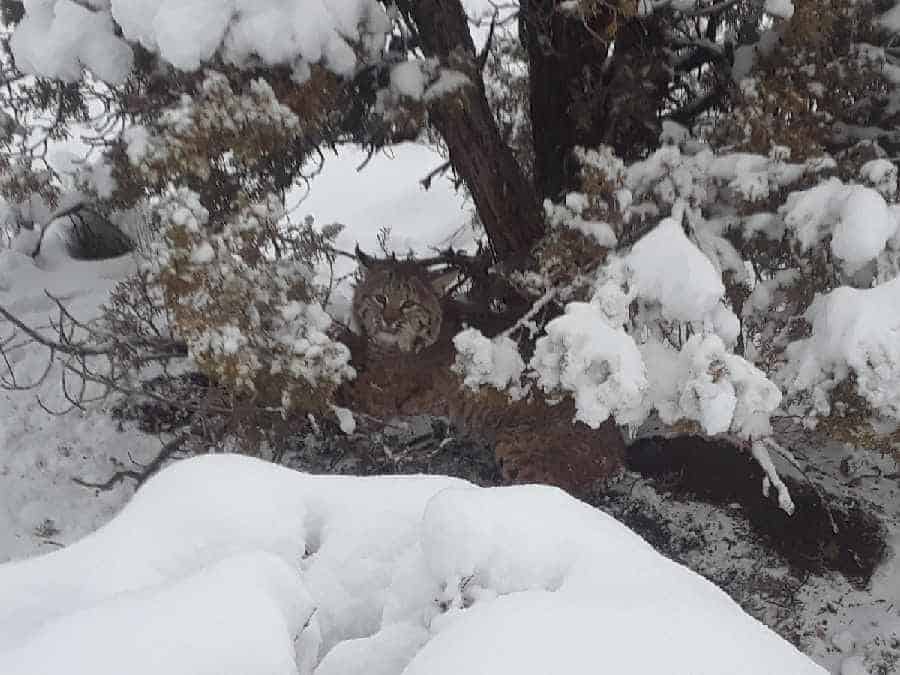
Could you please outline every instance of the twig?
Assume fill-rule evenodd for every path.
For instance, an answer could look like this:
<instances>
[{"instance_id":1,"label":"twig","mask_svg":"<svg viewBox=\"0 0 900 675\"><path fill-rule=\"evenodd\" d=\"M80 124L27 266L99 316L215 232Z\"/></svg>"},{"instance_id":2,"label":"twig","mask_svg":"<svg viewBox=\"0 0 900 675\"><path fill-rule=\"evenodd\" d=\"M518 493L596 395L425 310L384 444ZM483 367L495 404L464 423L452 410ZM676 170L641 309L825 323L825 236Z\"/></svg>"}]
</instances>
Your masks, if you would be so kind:
<instances>
[{"instance_id":1,"label":"twig","mask_svg":"<svg viewBox=\"0 0 900 675\"><path fill-rule=\"evenodd\" d=\"M163 464L181 449L183 444L190 438L191 433L183 433L163 445L159 453L141 470L125 470L116 472L106 481L99 483L90 482L76 477L72 478L73 482L83 487L107 491L111 489L121 482L128 479L134 480L136 489L142 485L161 468Z\"/></svg>"},{"instance_id":2,"label":"twig","mask_svg":"<svg viewBox=\"0 0 900 675\"><path fill-rule=\"evenodd\" d=\"M78 357L103 356L108 356L115 352L118 347L127 345L127 343L115 344L102 344L98 346L92 346L72 342L70 337L64 335L62 325L62 317L56 327L61 340L51 340L30 327L10 312L0 304L0 315L31 338L35 342L44 346L52 351ZM152 341L148 339L127 346L149 346L155 342L163 349L158 353L141 354L141 359L147 361L164 360L179 356L183 356L187 354L186 344L173 340ZM89 329L83 324L74 319L66 310L62 310L73 326ZM63 307L58 299L48 293L46 294L61 307Z\"/></svg>"},{"instance_id":3,"label":"twig","mask_svg":"<svg viewBox=\"0 0 900 675\"><path fill-rule=\"evenodd\" d=\"M452 163L448 160L437 167L419 181L424 188L426 190L430 189L433 179L439 175L441 175L451 168Z\"/></svg>"},{"instance_id":4,"label":"twig","mask_svg":"<svg viewBox=\"0 0 900 675\"><path fill-rule=\"evenodd\" d=\"M555 299L557 292L556 288L549 288L532 306L523 316L519 318L515 324L500 333L499 337L508 337L522 328L528 328L530 333L534 335L534 328L529 325L532 319L546 306Z\"/></svg>"},{"instance_id":5,"label":"twig","mask_svg":"<svg viewBox=\"0 0 900 675\"><path fill-rule=\"evenodd\" d=\"M485 67L493 45L493 41L499 13L501 12L496 7L492 17L486 42L482 51L477 58L477 68L479 72L483 72Z\"/></svg>"},{"instance_id":6,"label":"twig","mask_svg":"<svg viewBox=\"0 0 900 675\"><path fill-rule=\"evenodd\" d=\"M834 535L839 532L839 528L834 518L824 494L808 475L791 452L781 446L778 442L768 437L763 439L764 443L781 457L791 466L799 472L803 477L817 496L826 512Z\"/></svg>"}]
</instances>

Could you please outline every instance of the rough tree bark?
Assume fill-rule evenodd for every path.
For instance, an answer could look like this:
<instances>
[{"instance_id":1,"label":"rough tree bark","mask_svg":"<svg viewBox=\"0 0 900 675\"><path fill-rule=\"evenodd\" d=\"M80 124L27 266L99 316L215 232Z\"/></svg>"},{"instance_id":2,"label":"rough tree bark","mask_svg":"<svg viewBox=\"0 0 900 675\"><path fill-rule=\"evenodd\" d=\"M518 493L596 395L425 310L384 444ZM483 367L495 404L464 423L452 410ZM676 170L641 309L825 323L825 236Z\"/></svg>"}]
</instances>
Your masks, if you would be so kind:
<instances>
[{"instance_id":1,"label":"rough tree bark","mask_svg":"<svg viewBox=\"0 0 900 675\"><path fill-rule=\"evenodd\" d=\"M526 253L545 231L542 201L518 165L510 149L503 141L487 101L466 16L460 0L403 0L397 4L418 31L423 51L429 56L436 56L444 65L465 72L472 84L434 103L429 109L430 118L448 146L451 164L470 191L497 260L508 260Z\"/></svg>"},{"instance_id":2,"label":"rough tree bark","mask_svg":"<svg viewBox=\"0 0 900 675\"><path fill-rule=\"evenodd\" d=\"M559 0L520 0L519 30L529 58L530 107L535 155L535 183L540 195L552 198L579 188L578 166L572 159L572 148L610 145L622 158L635 159L658 142L660 128L659 113L670 79L658 22L654 19L627 18L611 3L597 3L592 14L584 15L571 11ZM615 51L610 57L610 43L615 40Z\"/></svg>"}]
</instances>

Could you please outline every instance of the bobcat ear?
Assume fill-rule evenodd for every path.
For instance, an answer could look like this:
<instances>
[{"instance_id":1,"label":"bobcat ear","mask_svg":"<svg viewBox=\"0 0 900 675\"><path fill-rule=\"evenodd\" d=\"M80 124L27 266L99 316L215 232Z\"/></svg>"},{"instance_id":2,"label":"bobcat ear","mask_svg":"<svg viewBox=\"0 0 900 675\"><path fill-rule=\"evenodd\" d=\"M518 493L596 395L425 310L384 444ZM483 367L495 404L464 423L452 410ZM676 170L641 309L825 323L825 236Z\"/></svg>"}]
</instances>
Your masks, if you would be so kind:
<instances>
[{"instance_id":1,"label":"bobcat ear","mask_svg":"<svg viewBox=\"0 0 900 675\"><path fill-rule=\"evenodd\" d=\"M355 249L355 256L361 266L365 268L369 268L373 265L373 259L362 251L357 242Z\"/></svg>"},{"instance_id":2,"label":"bobcat ear","mask_svg":"<svg viewBox=\"0 0 900 675\"><path fill-rule=\"evenodd\" d=\"M444 296L447 292L459 278L459 274L457 270L448 270L430 279L430 284L435 293L439 296Z\"/></svg>"}]
</instances>

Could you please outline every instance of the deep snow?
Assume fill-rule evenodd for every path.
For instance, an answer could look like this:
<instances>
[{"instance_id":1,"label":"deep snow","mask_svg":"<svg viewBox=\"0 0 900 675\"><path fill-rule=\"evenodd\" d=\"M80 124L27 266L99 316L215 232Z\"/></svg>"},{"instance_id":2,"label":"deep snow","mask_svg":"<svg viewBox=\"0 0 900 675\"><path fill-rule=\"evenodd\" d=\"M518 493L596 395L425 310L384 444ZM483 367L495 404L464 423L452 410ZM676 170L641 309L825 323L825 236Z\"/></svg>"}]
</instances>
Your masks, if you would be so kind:
<instances>
[{"instance_id":1,"label":"deep snow","mask_svg":"<svg viewBox=\"0 0 900 675\"><path fill-rule=\"evenodd\" d=\"M114 675L126 664L130 673L193 673L289 675L315 672L320 657L326 656L329 674L358 672L360 646L336 648L346 640L366 640L366 672L438 675L442 673L596 673L598 666L618 673L751 674L813 675L824 671L743 610L711 582L664 557L615 519L553 488L538 486L478 488L457 480L423 476L358 478L308 475L238 455L209 455L177 462L149 481L113 521L67 549L0 567L0 672L11 675L64 672L74 675Z\"/></svg>"}]
</instances>

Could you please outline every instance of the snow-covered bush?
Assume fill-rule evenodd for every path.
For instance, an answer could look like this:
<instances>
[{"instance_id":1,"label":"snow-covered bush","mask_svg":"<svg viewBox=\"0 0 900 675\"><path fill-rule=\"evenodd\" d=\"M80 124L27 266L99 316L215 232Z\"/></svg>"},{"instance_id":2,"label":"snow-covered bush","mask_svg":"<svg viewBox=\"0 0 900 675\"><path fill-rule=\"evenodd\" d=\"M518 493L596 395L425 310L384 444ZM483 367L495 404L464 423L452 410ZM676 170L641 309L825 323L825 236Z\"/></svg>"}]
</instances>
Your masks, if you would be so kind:
<instances>
[{"instance_id":1,"label":"snow-covered bush","mask_svg":"<svg viewBox=\"0 0 900 675\"><path fill-rule=\"evenodd\" d=\"M609 324L598 308L590 304L574 302L567 305L565 315L552 320L546 327L547 335L538 340L530 364L541 387L548 392L559 390L571 392L575 400L578 419L596 428L612 414L619 423L639 422L643 416L642 395L646 387L646 376L640 354L632 338L619 327Z\"/></svg>"},{"instance_id":2,"label":"snow-covered bush","mask_svg":"<svg viewBox=\"0 0 900 675\"><path fill-rule=\"evenodd\" d=\"M487 238L478 263L459 264L463 289L514 289L486 299L484 312L526 296L536 307L513 318L514 327L488 340L474 328L457 337L457 370L468 387L487 385L521 396L574 397L577 419L595 427L610 417L637 426L654 411L665 421L750 439L769 434L772 417L783 413L826 424L857 410L852 427L887 430L900 421L891 390L895 378L890 311L847 334L852 317L876 315L900 271L896 157L900 66L889 35L900 26L885 3L842 0L751 3L567 3L557 18L576 32L562 45L536 21L521 21L522 36L503 30L501 15L495 16L480 55L461 4L445 3L439 21L418 2L387 7L372 0L278 2L88 2L46 0L4 10L15 79L6 91L11 117L0 119L0 193L15 207L51 210L63 183L39 149L99 120L89 144L100 150L81 180L105 207L145 209L154 198L148 240L156 239L143 280L157 289L144 295L143 321L162 322L210 377L270 406L298 405L301 389L319 410L334 387L350 376L347 351L333 341L310 268L329 247L329 237L305 227L286 229L285 194L315 171L323 149L348 140L375 149L431 125L448 147L451 167L471 193ZM491 285L472 271L486 269L503 283ZM45 134L20 143L34 127ZM422 179L426 187L445 165Z\"/></svg>"},{"instance_id":3,"label":"snow-covered bush","mask_svg":"<svg viewBox=\"0 0 900 675\"><path fill-rule=\"evenodd\" d=\"M457 355L454 370L463 376L463 385L474 389L484 384L492 386L499 390L509 389L511 395L516 399L524 393L518 388L525 365L516 343L510 338L502 335L492 339L485 338L477 329L469 328L457 334L453 340Z\"/></svg>"},{"instance_id":4,"label":"snow-covered bush","mask_svg":"<svg viewBox=\"0 0 900 675\"><path fill-rule=\"evenodd\" d=\"M538 251L539 273L523 279L523 285L544 299L549 290L566 305L564 315L532 330L543 329L523 379L534 378L545 392L571 393L576 403L576 418L595 427L611 415L620 423L640 425L652 410L667 424L691 421L707 434L729 433L748 439L769 436L773 415L801 415L811 424L826 418L826 427L845 439L861 433L871 443L878 428L883 446L900 422L895 392L900 374L893 309L898 266L897 172L881 158L862 163L855 178L839 178L843 164L826 154L791 163L788 150L776 148L768 155L723 152L699 141L683 142L664 146L647 158L626 166L606 148L582 152L584 189L546 207L554 228ZM468 359L461 359L471 381L490 382ZM575 233L582 239L574 247L560 248Z\"/></svg>"},{"instance_id":5,"label":"snow-covered bush","mask_svg":"<svg viewBox=\"0 0 900 675\"><path fill-rule=\"evenodd\" d=\"M341 382L353 376L347 348L327 336L331 321L316 297L311 266L319 252L315 247L322 242L310 233L278 226L284 215L277 199L247 205L217 233L213 233L208 214L195 194L183 189L171 191L155 205L165 236L155 250L153 280L161 287L175 334L186 341L190 357L214 380L239 393L255 397L264 405L281 405L285 411L293 407L318 412L326 410L331 393Z\"/></svg>"}]
</instances>

